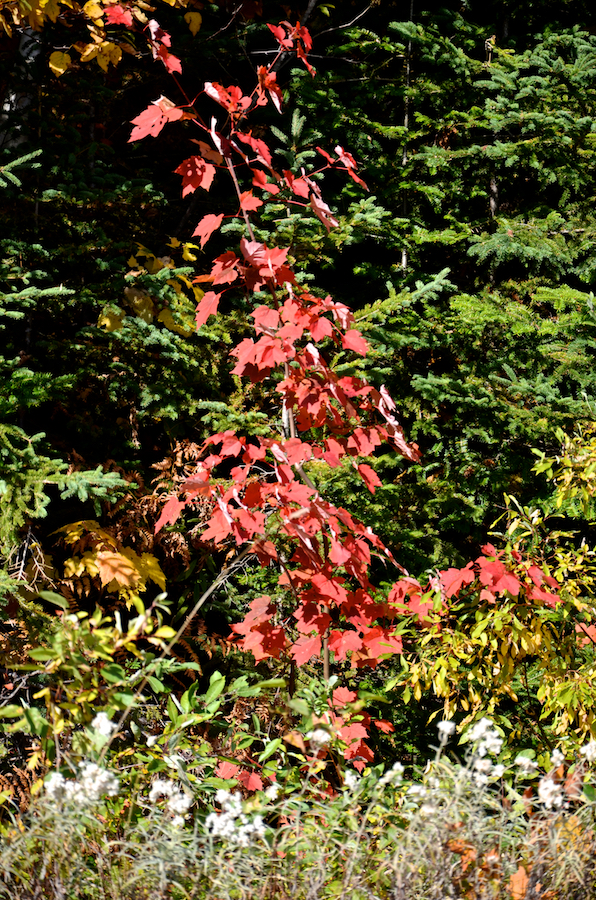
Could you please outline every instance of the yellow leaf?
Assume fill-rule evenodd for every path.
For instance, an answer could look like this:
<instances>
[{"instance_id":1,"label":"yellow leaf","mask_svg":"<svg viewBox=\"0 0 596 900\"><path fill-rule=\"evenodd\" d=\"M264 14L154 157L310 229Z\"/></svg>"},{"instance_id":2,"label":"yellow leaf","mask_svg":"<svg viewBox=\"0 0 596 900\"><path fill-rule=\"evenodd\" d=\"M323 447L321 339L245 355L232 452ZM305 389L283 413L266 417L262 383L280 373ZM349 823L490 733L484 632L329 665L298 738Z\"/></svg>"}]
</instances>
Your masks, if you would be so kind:
<instances>
[{"instance_id":1,"label":"yellow leaf","mask_svg":"<svg viewBox=\"0 0 596 900\"><path fill-rule=\"evenodd\" d=\"M0 14L0 24L1 26L4 30L9 38L12 37L12 30L9 24L2 14L1 16Z\"/></svg>"},{"instance_id":2,"label":"yellow leaf","mask_svg":"<svg viewBox=\"0 0 596 900\"><path fill-rule=\"evenodd\" d=\"M81 61L86 62L94 58L98 53L98 46L92 43L88 43L84 48L81 53Z\"/></svg>"},{"instance_id":3,"label":"yellow leaf","mask_svg":"<svg viewBox=\"0 0 596 900\"><path fill-rule=\"evenodd\" d=\"M174 629L168 626L162 626L158 628L154 634L154 637L161 638L166 640L170 640L175 637L176 633Z\"/></svg>"},{"instance_id":4,"label":"yellow leaf","mask_svg":"<svg viewBox=\"0 0 596 900\"><path fill-rule=\"evenodd\" d=\"M189 261L193 261L193 262L197 260L197 255L192 253L190 249L199 249L198 246L191 243L186 243L182 246L184 247L183 252L183 259Z\"/></svg>"},{"instance_id":5,"label":"yellow leaf","mask_svg":"<svg viewBox=\"0 0 596 900\"><path fill-rule=\"evenodd\" d=\"M83 12L90 18L96 20L102 18L104 11L102 7L94 0L89 0L83 7Z\"/></svg>"},{"instance_id":6,"label":"yellow leaf","mask_svg":"<svg viewBox=\"0 0 596 900\"><path fill-rule=\"evenodd\" d=\"M153 319L155 311L154 305L148 293L137 288L127 288L123 289L127 301L135 314L149 324Z\"/></svg>"},{"instance_id":7,"label":"yellow leaf","mask_svg":"<svg viewBox=\"0 0 596 900\"><path fill-rule=\"evenodd\" d=\"M64 74L64 73L71 65L72 61L70 55L59 51L55 51L50 55L49 62L49 66L52 72L58 77Z\"/></svg>"},{"instance_id":8,"label":"yellow leaf","mask_svg":"<svg viewBox=\"0 0 596 900\"><path fill-rule=\"evenodd\" d=\"M157 584L163 591L165 588L165 575L162 570L156 557L149 553L143 553L140 557L130 548L123 548L122 555L129 559L134 566L138 574L141 584L134 585L144 591L146 581L151 580Z\"/></svg>"},{"instance_id":9,"label":"yellow leaf","mask_svg":"<svg viewBox=\"0 0 596 900\"><path fill-rule=\"evenodd\" d=\"M110 550L100 550L95 556L95 560L99 576L103 585L109 585L113 580L119 585L133 588L137 585L140 579L140 573L134 564L125 556L121 553Z\"/></svg>"},{"instance_id":10,"label":"yellow leaf","mask_svg":"<svg viewBox=\"0 0 596 900\"><path fill-rule=\"evenodd\" d=\"M190 337L195 333L195 329L190 327L187 328L177 322L174 318L169 308L164 308L158 316L158 319L169 331L177 333L184 337Z\"/></svg>"},{"instance_id":11,"label":"yellow leaf","mask_svg":"<svg viewBox=\"0 0 596 900\"><path fill-rule=\"evenodd\" d=\"M194 37L197 34L201 27L202 23L202 15L198 12L187 12L184 16L185 21L188 23L191 32Z\"/></svg>"},{"instance_id":12,"label":"yellow leaf","mask_svg":"<svg viewBox=\"0 0 596 900\"><path fill-rule=\"evenodd\" d=\"M111 62L114 66L119 63L122 57L122 52L121 48L112 42L105 41L101 43L97 56L97 60L102 70L107 72L108 66Z\"/></svg>"},{"instance_id":13,"label":"yellow leaf","mask_svg":"<svg viewBox=\"0 0 596 900\"><path fill-rule=\"evenodd\" d=\"M43 15L48 17L53 22L55 22L60 12L59 7L59 0L39 0L39 9L42 11Z\"/></svg>"},{"instance_id":14,"label":"yellow leaf","mask_svg":"<svg viewBox=\"0 0 596 900\"><path fill-rule=\"evenodd\" d=\"M98 322L98 326L108 333L120 330L124 318L124 314L122 311L112 307L105 310L99 317Z\"/></svg>"}]
</instances>

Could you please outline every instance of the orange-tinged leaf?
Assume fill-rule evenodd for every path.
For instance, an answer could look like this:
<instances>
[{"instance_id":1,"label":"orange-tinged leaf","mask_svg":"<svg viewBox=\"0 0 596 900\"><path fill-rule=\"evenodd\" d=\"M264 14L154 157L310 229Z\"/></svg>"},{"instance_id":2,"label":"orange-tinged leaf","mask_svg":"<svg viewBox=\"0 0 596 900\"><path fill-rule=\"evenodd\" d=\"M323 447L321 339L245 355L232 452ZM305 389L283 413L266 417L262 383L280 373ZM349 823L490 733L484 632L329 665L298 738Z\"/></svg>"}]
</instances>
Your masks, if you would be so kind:
<instances>
[{"instance_id":1,"label":"orange-tinged leaf","mask_svg":"<svg viewBox=\"0 0 596 900\"><path fill-rule=\"evenodd\" d=\"M182 162L174 172L182 176L183 182L182 197L193 192L199 187L204 188L207 192L210 188L216 171L214 166L206 161L200 156L193 156Z\"/></svg>"},{"instance_id":2,"label":"orange-tinged leaf","mask_svg":"<svg viewBox=\"0 0 596 900\"><path fill-rule=\"evenodd\" d=\"M509 889L511 893L511 900L523 900L526 896L529 880L526 870L521 864L518 868L517 872L512 875L509 881Z\"/></svg>"},{"instance_id":3,"label":"orange-tinged leaf","mask_svg":"<svg viewBox=\"0 0 596 900\"><path fill-rule=\"evenodd\" d=\"M186 504L175 495L170 497L166 503L165 503L160 516L155 526L155 535L167 524L174 524L177 520L181 512L184 508Z\"/></svg>"},{"instance_id":4,"label":"orange-tinged leaf","mask_svg":"<svg viewBox=\"0 0 596 900\"><path fill-rule=\"evenodd\" d=\"M137 586L141 577L139 572L131 560L120 553L112 550L99 550L96 555L96 562L100 579L103 585L107 585L114 581L121 586L133 588Z\"/></svg>"},{"instance_id":5,"label":"orange-tinged leaf","mask_svg":"<svg viewBox=\"0 0 596 900\"><path fill-rule=\"evenodd\" d=\"M322 643L320 636L316 635L312 637L302 636L291 646L291 653L297 666L302 665L309 661L312 657L320 655Z\"/></svg>"}]
</instances>

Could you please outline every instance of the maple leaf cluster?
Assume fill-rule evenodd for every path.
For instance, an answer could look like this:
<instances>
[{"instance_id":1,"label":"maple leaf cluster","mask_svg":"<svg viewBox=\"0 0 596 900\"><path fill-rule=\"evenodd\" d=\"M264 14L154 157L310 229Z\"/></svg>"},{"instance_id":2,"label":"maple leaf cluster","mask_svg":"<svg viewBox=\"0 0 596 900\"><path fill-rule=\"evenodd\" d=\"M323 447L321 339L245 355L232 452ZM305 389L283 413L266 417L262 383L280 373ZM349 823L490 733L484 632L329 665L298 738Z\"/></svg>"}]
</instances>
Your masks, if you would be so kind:
<instances>
[{"instance_id":1,"label":"maple leaf cluster","mask_svg":"<svg viewBox=\"0 0 596 900\"><path fill-rule=\"evenodd\" d=\"M505 596L553 607L560 601L553 578L520 556L512 562L488 544L480 557L465 567L438 572L425 587L405 573L386 595L371 583L370 568L374 556L399 569L390 551L372 530L323 497L309 475L314 463L331 467L352 466L372 493L382 484L374 468L375 453L388 446L414 463L420 456L417 446L406 440L388 391L356 376L339 374L327 360L327 350L366 355L368 346L348 307L303 287L292 269L289 248L268 246L255 238L250 218L270 197L311 209L327 230L338 225L312 172L275 171L270 147L245 124L250 111L271 101L279 111L282 97L273 66L280 55L294 51L311 72L307 57L311 42L306 28L285 22L269 27L281 50L269 67L259 66L257 87L247 96L239 87L207 82L202 93L227 114L224 127L213 116L207 125L187 98L179 107L162 96L135 119L131 140L157 135L167 123L187 119L202 131L202 140L193 140L198 149L175 170L182 177L182 196L210 188L219 168L229 172L238 202L236 217L244 221L247 235L240 240L239 253L229 250L215 257L209 270L193 280L209 287L197 305L197 328L216 315L229 290L245 294L254 333L232 349L233 374L253 384L269 381L282 421L271 420L269 434L249 437L230 430L213 435L202 443L199 467L165 503L155 531L176 522L186 507L206 500L212 512L199 538L217 548L249 551L264 566L278 569L277 593L254 598L243 620L232 625L237 645L259 660L286 658L301 666L325 652L356 670L403 652L403 635L408 628L442 628L451 602L467 592L492 605ZM365 742L371 721L364 715L356 723L331 705L326 721L346 743L346 758L372 759ZM358 184L366 189L353 156L337 144L334 157L319 147L328 167L340 167ZM224 221L224 212L205 214L193 231L202 248ZM237 775L246 788L260 776L238 770ZM165 33L153 28L152 39L169 48ZM252 182L248 189L239 183L246 173Z\"/></svg>"}]
</instances>

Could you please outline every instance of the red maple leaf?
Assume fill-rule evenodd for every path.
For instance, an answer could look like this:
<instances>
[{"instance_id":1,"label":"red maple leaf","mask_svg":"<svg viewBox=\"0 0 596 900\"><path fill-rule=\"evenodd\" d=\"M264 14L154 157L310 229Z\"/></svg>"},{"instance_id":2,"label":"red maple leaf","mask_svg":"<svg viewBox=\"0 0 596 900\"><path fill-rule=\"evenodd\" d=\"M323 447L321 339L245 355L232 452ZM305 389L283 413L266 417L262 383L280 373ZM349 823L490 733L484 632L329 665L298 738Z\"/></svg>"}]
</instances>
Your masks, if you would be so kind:
<instances>
[{"instance_id":1,"label":"red maple leaf","mask_svg":"<svg viewBox=\"0 0 596 900\"><path fill-rule=\"evenodd\" d=\"M332 695L332 705L337 708L341 708L356 700L357 696L356 692L344 687L335 688Z\"/></svg>"},{"instance_id":2,"label":"red maple leaf","mask_svg":"<svg viewBox=\"0 0 596 900\"><path fill-rule=\"evenodd\" d=\"M321 148L322 147L317 146L316 150L327 159L329 163L333 165L336 161L330 156L331 155Z\"/></svg>"},{"instance_id":3,"label":"red maple leaf","mask_svg":"<svg viewBox=\"0 0 596 900\"><path fill-rule=\"evenodd\" d=\"M170 101L162 95L158 100L154 101L141 113L131 122L136 126L133 130L128 142L137 141L149 135L155 137L159 134L165 125L169 122L181 119L184 115L183 110L179 109Z\"/></svg>"},{"instance_id":4,"label":"red maple leaf","mask_svg":"<svg viewBox=\"0 0 596 900\"><path fill-rule=\"evenodd\" d=\"M321 641L321 636L317 635L312 637L304 636L300 637L292 646L290 651L295 661L296 665L300 666L306 663L314 656L319 656L321 651L322 642Z\"/></svg>"},{"instance_id":5,"label":"red maple leaf","mask_svg":"<svg viewBox=\"0 0 596 900\"><path fill-rule=\"evenodd\" d=\"M445 593L445 597L457 596L462 586L473 582L476 576L473 570L471 562L463 569L452 568L438 573Z\"/></svg>"},{"instance_id":6,"label":"red maple leaf","mask_svg":"<svg viewBox=\"0 0 596 900\"><path fill-rule=\"evenodd\" d=\"M348 652L359 650L362 646L363 642L361 637L356 631L352 630L341 631L335 630L330 633L329 640L329 648L334 654L337 661L341 662L345 660Z\"/></svg>"},{"instance_id":7,"label":"red maple leaf","mask_svg":"<svg viewBox=\"0 0 596 900\"><path fill-rule=\"evenodd\" d=\"M319 197L312 193L310 194L310 206L315 214L324 225L328 233L332 227L338 227L338 220L333 215L327 204Z\"/></svg>"},{"instance_id":8,"label":"red maple leaf","mask_svg":"<svg viewBox=\"0 0 596 900\"><path fill-rule=\"evenodd\" d=\"M161 44L158 48L155 56L162 60L168 72L172 73L176 72L181 73L182 69L181 60L169 51L165 45Z\"/></svg>"},{"instance_id":9,"label":"red maple leaf","mask_svg":"<svg viewBox=\"0 0 596 900\"><path fill-rule=\"evenodd\" d=\"M241 769L236 777L239 782L244 786L247 791L252 792L263 789L263 785L262 778L256 773Z\"/></svg>"},{"instance_id":10,"label":"red maple leaf","mask_svg":"<svg viewBox=\"0 0 596 900\"><path fill-rule=\"evenodd\" d=\"M293 48L294 41L283 26L288 23L280 23L279 27L268 23L268 27L282 48L289 50Z\"/></svg>"},{"instance_id":11,"label":"red maple leaf","mask_svg":"<svg viewBox=\"0 0 596 900\"><path fill-rule=\"evenodd\" d=\"M193 237L199 236L201 238L200 242L200 246L203 247L212 234L217 230L218 230L224 217L223 213L219 214L209 214L205 216L200 220L193 233Z\"/></svg>"},{"instance_id":12,"label":"red maple leaf","mask_svg":"<svg viewBox=\"0 0 596 900\"><path fill-rule=\"evenodd\" d=\"M254 138L251 134L236 132L235 137L248 145L255 153L256 159L270 169L272 165L272 160L271 153L266 143L262 139Z\"/></svg>"},{"instance_id":13,"label":"red maple leaf","mask_svg":"<svg viewBox=\"0 0 596 900\"><path fill-rule=\"evenodd\" d=\"M107 23L111 25L120 24L130 27L133 25L133 19L131 11L127 8L122 7L120 4L104 9L104 14L107 20Z\"/></svg>"},{"instance_id":14,"label":"red maple leaf","mask_svg":"<svg viewBox=\"0 0 596 900\"><path fill-rule=\"evenodd\" d=\"M183 181L182 198L193 192L200 186L207 191L210 189L216 170L214 166L206 161L200 156L193 156L188 158L178 166L174 173L182 176Z\"/></svg>"},{"instance_id":15,"label":"red maple leaf","mask_svg":"<svg viewBox=\"0 0 596 900\"><path fill-rule=\"evenodd\" d=\"M359 464L357 467L359 473L363 479L370 492L374 494L377 486L378 487L382 486L382 482L369 464Z\"/></svg>"},{"instance_id":16,"label":"red maple leaf","mask_svg":"<svg viewBox=\"0 0 596 900\"><path fill-rule=\"evenodd\" d=\"M283 101L283 96L280 87L278 86L275 72L271 72L264 66L259 66L257 70L258 82L258 95L259 97L258 104L261 105L266 102L265 91L267 91L270 98L278 111L281 113L281 105Z\"/></svg>"},{"instance_id":17,"label":"red maple leaf","mask_svg":"<svg viewBox=\"0 0 596 900\"><path fill-rule=\"evenodd\" d=\"M186 507L186 502L181 500L175 495L173 495L167 500L162 509L160 516L155 525L155 535L167 524L174 524L177 520L181 512Z\"/></svg>"},{"instance_id":18,"label":"red maple leaf","mask_svg":"<svg viewBox=\"0 0 596 900\"><path fill-rule=\"evenodd\" d=\"M295 178L291 171L284 171L284 177L287 185L292 192L298 196L308 199L310 195L310 190L309 186L304 178Z\"/></svg>"},{"instance_id":19,"label":"red maple leaf","mask_svg":"<svg viewBox=\"0 0 596 900\"><path fill-rule=\"evenodd\" d=\"M253 211L263 205L263 201L254 196L251 190L242 192L240 196L240 206L245 211Z\"/></svg>"},{"instance_id":20,"label":"red maple leaf","mask_svg":"<svg viewBox=\"0 0 596 900\"><path fill-rule=\"evenodd\" d=\"M373 720L377 728L384 733L392 733L396 730L393 725L390 721L383 719Z\"/></svg>"},{"instance_id":21,"label":"red maple leaf","mask_svg":"<svg viewBox=\"0 0 596 900\"><path fill-rule=\"evenodd\" d=\"M209 317L216 314L217 312L219 301L221 295L212 291L210 291L204 294L197 307L196 316L196 324L198 328L205 324Z\"/></svg>"},{"instance_id":22,"label":"red maple leaf","mask_svg":"<svg viewBox=\"0 0 596 900\"><path fill-rule=\"evenodd\" d=\"M221 761L215 769L215 774L216 776L226 780L235 778L240 768L239 766L228 761Z\"/></svg>"},{"instance_id":23,"label":"red maple leaf","mask_svg":"<svg viewBox=\"0 0 596 900\"><path fill-rule=\"evenodd\" d=\"M365 356L368 350L368 346L361 334L361 332L356 329L351 329L342 336L342 345L344 349L350 349L364 356Z\"/></svg>"},{"instance_id":24,"label":"red maple leaf","mask_svg":"<svg viewBox=\"0 0 596 900\"><path fill-rule=\"evenodd\" d=\"M265 173L261 170L251 169L253 175L253 179L252 183L254 187L260 188L265 191L274 195L279 193L280 189L278 185L268 182Z\"/></svg>"}]
</instances>

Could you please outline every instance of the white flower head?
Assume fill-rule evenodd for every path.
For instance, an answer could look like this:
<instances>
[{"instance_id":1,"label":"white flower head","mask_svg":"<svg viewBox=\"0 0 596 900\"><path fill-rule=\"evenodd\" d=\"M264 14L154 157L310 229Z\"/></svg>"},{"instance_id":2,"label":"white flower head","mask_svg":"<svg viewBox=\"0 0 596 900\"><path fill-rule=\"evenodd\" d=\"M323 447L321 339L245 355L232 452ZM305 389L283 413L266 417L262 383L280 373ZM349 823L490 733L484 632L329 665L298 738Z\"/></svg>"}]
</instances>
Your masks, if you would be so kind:
<instances>
[{"instance_id":1,"label":"white flower head","mask_svg":"<svg viewBox=\"0 0 596 900\"><path fill-rule=\"evenodd\" d=\"M274 782L266 788L264 793L268 800L274 802L277 798L281 790L280 785ZM216 798L217 800L217 793Z\"/></svg>"},{"instance_id":2,"label":"white flower head","mask_svg":"<svg viewBox=\"0 0 596 900\"><path fill-rule=\"evenodd\" d=\"M538 765L535 761L527 757L522 755L518 755L514 762L522 772L527 774L537 769Z\"/></svg>"},{"instance_id":3,"label":"white flower head","mask_svg":"<svg viewBox=\"0 0 596 900\"><path fill-rule=\"evenodd\" d=\"M66 781L63 775L58 772L52 772L45 782L45 792L51 799L59 801L65 796L65 785Z\"/></svg>"},{"instance_id":4,"label":"white flower head","mask_svg":"<svg viewBox=\"0 0 596 900\"><path fill-rule=\"evenodd\" d=\"M379 780L379 786L385 786L391 783L399 785L402 780L404 770L404 766L400 762L396 762Z\"/></svg>"},{"instance_id":5,"label":"white flower head","mask_svg":"<svg viewBox=\"0 0 596 900\"><path fill-rule=\"evenodd\" d=\"M154 805L159 799L171 797L175 790L175 783L167 779L156 779L153 783L149 795L149 802Z\"/></svg>"},{"instance_id":6,"label":"white flower head","mask_svg":"<svg viewBox=\"0 0 596 900\"><path fill-rule=\"evenodd\" d=\"M540 780L538 787L538 796L539 800L547 809L558 808L562 806L564 801L564 797L560 786L549 777L545 777Z\"/></svg>"},{"instance_id":7,"label":"white flower head","mask_svg":"<svg viewBox=\"0 0 596 900\"><path fill-rule=\"evenodd\" d=\"M192 805L193 799L190 795L182 791L179 790L172 793L167 803L167 809L171 812L180 815L182 815L186 813Z\"/></svg>"},{"instance_id":8,"label":"white flower head","mask_svg":"<svg viewBox=\"0 0 596 900\"><path fill-rule=\"evenodd\" d=\"M415 797L424 797L427 793L427 789L423 785L417 784L412 784L409 788L407 792L408 796Z\"/></svg>"},{"instance_id":9,"label":"white flower head","mask_svg":"<svg viewBox=\"0 0 596 900\"><path fill-rule=\"evenodd\" d=\"M344 775L344 786L347 791L352 791L356 789L360 781L359 776L351 770L347 770Z\"/></svg>"},{"instance_id":10,"label":"white flower head","mask_svg":"<svg viewBox=\"0 0 596 900\"><path fill-rule=\"evenodd\" d=\"M447 741L455 732L456 728L455 723L449 720L443 720L437 723L437 727L441 740Z\"/></svg>"},{"instance_id":11,"label":"white flower head","mask_svg":"<svg viewBox=\"0 0 596 900\"><path fill-rule=\"evenodd\" d=\"M585 759L587 763L593 763L596 759L596 740L592 740L581 748L580 749L580 753Z\"/></svg>"},{"instance_id":12,"label":"white flower head","mask_svg":"<svg viewBox=\"0 0 596 900\"><path fill-rule=\"evenodd\" d=\"M111 737L113 733L117 730L118 726L110 720L105 712L99 712L94 718L91 723L91 726L96 730L98 734L107 738Z\"/></svg>"},{"instance_id":13,"label":"white flower head","mask_svg":"<svg viewBox=\"0 0 596 900\"><path fill-rule=\"evenodd\" d=\"M426 803L421 806L419 810L420 815L424 817L429 817L434 815L437 811L437 807L432 804L428 804Z\"/></svg>"},{"instance_id":14,"label":"white flower head","mask_svg":"<svg viewBox=\"0 0 596 900\"><path fill-rule=\"evenodd\" d=\"M552 767L556 769L560 766L565 762L565 758L563 754L559 749L555 749L551 754L551 763Z\"/></svg>"},{"instance_id":15,"label":"white flower head","mask_svg":"<svg viewBox=\"0 0 596 900\"><path fill-rule=\"evenodd\" d=\"M307 733L306 736L307 740L315 747L322 747L330 741L330 733L321 727Z\"/></svg>"},{"instance_id":16,"label":"white flower head","mask_svg":"<svg viewBox=\"0 0 596 900\"><path fill-rule=\"evenodd\" d=\"M477 742L484 738L488 731L492 730L492 722L488 718L484 717L467 730L467 736L470 742Z\"/></svg>"}]
</instances>

